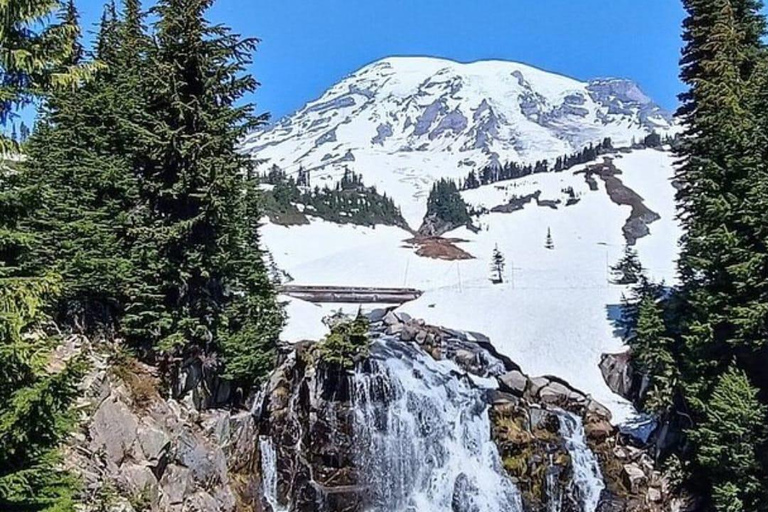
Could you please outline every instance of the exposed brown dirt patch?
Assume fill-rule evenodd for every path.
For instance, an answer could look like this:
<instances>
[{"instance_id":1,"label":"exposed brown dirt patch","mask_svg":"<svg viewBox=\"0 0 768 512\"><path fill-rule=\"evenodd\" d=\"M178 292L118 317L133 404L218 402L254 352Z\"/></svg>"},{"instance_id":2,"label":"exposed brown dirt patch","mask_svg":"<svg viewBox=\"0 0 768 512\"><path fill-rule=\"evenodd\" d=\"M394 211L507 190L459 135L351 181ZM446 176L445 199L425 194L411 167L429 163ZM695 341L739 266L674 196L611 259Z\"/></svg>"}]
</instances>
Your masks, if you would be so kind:
<instances>
[{"instance_id":1,"label":"exposed brown dirt patch","mask_svg":"<svg viewBox=\"0 0 768 512\"><path fill-rule=\"evenodd\" d=\"M404 241L411 247L416 248L416 254L423 257L450 261L474 259L472 255L457 246L456 244L467 242L467 240L456 238L428 237L415 237Z\"/></svg>"},{"instance_id":2,"label":"exposed brown dirt patch","mask_svg":"<svg viewBox=\"0 0 768 512\"><path fill-rule=\"evenodd\" d=\"M596 185L593 176L597 176L605 183L606 191L611 201L618 205L631 206L631 212L623 227L623 232L628 245L634 245L638 239L650 234L648 225L660 219L659 214L653 211L645 205L644 198L632 189L628 187L616 176L622 173L614 164L613 158L605 157L603 163L590 165L583 171L579 171L575 174L584 173L587 182L594 191L592 184Z\"/></svg>"}]
</instances>

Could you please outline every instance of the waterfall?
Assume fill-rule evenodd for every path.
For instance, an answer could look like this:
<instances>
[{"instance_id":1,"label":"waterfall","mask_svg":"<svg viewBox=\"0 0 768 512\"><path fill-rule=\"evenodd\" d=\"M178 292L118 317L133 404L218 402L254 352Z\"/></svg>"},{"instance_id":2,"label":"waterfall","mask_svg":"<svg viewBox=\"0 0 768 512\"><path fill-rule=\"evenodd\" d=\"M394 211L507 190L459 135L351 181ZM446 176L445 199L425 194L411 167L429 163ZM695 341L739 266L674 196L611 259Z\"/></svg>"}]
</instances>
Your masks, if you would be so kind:
<instances>
[{"instance_id":1,"label":"waterfall","mask_svg":"<svg viewBox=\"0 0 768 512\"><path fill-rule=\"evenodd\" d=\"M585 434L581 418L569 412L560 411L560 433L563 438L572 463L573 471L572 485L575 489L575 494L582 506L581 511L586 512L595 512L599 503L600 496L605 486L597 459L587 445Z\"/></svg>"},{"instance_id":2,"label":"waterfall","mask_svg":"<svg viewBox=\"0 0 768 512\"><path fill-rule=\"evenodd\" d=\"M490 436L491 428L483 390L473 385L451 361L437 362L414 346L378 341L373 344L369 361L355 372L353 397L355 404L354 428L358 452L357 465L368 496L371 511L436 512L523 512L519 491L504 472L497 449Z\"/></svg>"},{"instance_id":3,"label":"waterfall","mask_svg":"<svg viewBox=\"0 0 768 512\"><path fill-rule=\"evenodd\" d=\"M276 453L270 436L261 436L259 439L259 445L261 456L262 478L263 493L266 500L272 508L274 512L281 512L286 509L280 506L277 499L277 474Z\"/></svg>"}]
</instances>

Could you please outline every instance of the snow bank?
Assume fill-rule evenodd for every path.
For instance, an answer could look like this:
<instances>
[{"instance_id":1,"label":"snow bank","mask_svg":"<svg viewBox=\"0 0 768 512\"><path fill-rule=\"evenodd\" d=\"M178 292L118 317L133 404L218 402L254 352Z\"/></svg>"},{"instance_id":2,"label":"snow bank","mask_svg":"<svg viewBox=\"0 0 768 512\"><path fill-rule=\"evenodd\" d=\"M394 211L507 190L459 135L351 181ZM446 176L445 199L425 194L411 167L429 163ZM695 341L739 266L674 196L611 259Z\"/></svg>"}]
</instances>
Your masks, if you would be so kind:
<instances>
[{"instance_id":1,"label":"snow bank","mask_svg":"<svg viewBox=\"0 0 768 512\"><path fill-rule=\"evenodd\" d=\"M365 228L314 220L308 225L288 228L269 224L262 229L263 240L278 264L300 284L415 287L425 292L419 300L403 305L401 309L430 323L488 334L497 349L514 360L530 375L557 375L609 407L618 422L632 414L631 405L608 390L597 367L602 353L623 351L623 342L614 334L614 323L625 287L609 284L610 267L621 257L624 245L622 227L631 209L611 202L598 179L599 191L590 191L582 175L574 174L577 169L561 173L542 174L518 180L486 186L463 193L469 203L491 207L511 196L542 191L541 199L564 199L563 189L571 186L580 199L577 204L566 207L563 202L554 209L531 202L523 210L507 214L493 213L480 218L481 229L477 234L463 228L445 235L467 240L459 246L476 257L472 260L444 261L419 257L404 242L412 234L395 227ZM615 160L623 181L645 198L648 206L663 217L650 226L651 235L638 241L639 256L656 278L674 279L674 263L679 228L674 219L674 190L670 182L672 158L666 153L644 149ZM293 300L289 306L290 323L286 339L320 338L326 331L317 327L324 312L340 307L332 305L322 308ZM506 257L505 283L496 286L490 282L490 257L496 245ZM549 228L556 248L549 250L543 246Z\"/></svg>"}]
</instances>

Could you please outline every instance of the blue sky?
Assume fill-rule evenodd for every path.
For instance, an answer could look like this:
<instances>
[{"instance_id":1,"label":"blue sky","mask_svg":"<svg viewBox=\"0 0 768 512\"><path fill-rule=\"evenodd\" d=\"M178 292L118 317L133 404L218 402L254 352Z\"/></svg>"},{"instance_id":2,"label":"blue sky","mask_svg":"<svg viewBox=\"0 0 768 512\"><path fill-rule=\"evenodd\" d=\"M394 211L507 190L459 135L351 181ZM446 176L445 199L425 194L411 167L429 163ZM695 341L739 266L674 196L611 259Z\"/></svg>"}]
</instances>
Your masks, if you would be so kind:
<instances>
[{"instance_id":1,"label":"blue sky","mask_svg":"<svg viewBox=\"0 0 768 512\"><path fill-rule=\"evenodd\" d=\"M267 111L277 118L294 111L348 74L368 63L390 55L430 55L465 61L493 58L519 61L581 79L610 76L635 79L647 93L666 108L674 108L681 85L678 80L679 35L683 12L678 1L672 0L359 0L217 0L210 17L233 27L238 33L263 39L251 70L262 84L254 99L260 111ZM84 25L91 26L100 16L103 0L78 0Z\"/></svg>"}]
</instances>

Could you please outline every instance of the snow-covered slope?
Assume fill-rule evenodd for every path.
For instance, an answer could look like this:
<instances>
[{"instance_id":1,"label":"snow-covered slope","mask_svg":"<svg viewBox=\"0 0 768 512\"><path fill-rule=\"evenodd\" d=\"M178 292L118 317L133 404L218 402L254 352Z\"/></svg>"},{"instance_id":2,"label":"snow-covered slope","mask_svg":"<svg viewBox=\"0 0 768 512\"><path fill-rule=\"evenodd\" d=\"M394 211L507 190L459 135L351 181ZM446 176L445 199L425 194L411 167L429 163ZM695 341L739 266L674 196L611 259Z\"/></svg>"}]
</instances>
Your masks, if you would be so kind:
<instances>
[{"instance_id":1,"label":"snow-covered slope","mask_svg":"<svg viewBox=\"0 0 768 512\"><path fill-rule=\"evenodd\" d=\"M628 219L641 220L636 248L653 279L673 280L679 229L674 217L673 158L669 152L647 149L611 154L615 168L603 176L598 167L578 166L561 172L540 173L463 192L464 200L482 212L526 197L533 198L519 209L505 208L476 217L477 233L462 227L443 236L465 240L457 245L475 258L449 261L420 257L407 242L413 234L396 227L365 228L313 220L307 225L287 227L267 223L262 236L277 265L301 285L412 286L425 292L419 300L401 306L404 311L433 323L487 334L498 348L533 375L551 374L564 378L612 408L617 421L631 414L631 406L608 391L598 368L600 354L623 349L614 324L625 288L609 283L609 268L622 256ZM363 175L364 181L395 199L412 228L418 227L424 215L429 188L439 177L462 178L471 170L493 161L529 162L555 158L610 136L617 148L654 131L661 133L675 132L671 117L629 81L616 79L582 82L513 62L487 61L465 64L430 58L389 58L365 67L334 86L319 99L267 130L253 134L244 144L244 150L291 173L310 168L312 185L335 184L346 166ZM288 329L282 334L286 340L317 339L326 331L320 320L338 305L319 306L290 299ZM491 283L490 260L496 246L508 258L504 284ZM554 249L544 247L548 230L552 235ZM633 206L616 204L629 197ZM648 221L650 235L641 236Z\"/></svg>"},{"instance_id":2,"label":"snow-covered slope","mask_svg":"<svg viewBox=\"0 0 768 512\"><path fill-rule=\"evenodd\" d=\"M329 89L323 96L269 129L252 134L245 142L244 149L270 164L276 164L291 174L302 166L311 170L314 185L336 180L347 166L364 176L365 182L387 192L402 207L405 218L415 228L423 216L426 195L432 183L440 177L464 178L468 171L492 161L512 160L530 162L546 158L552 160L609 136L618 147L654 131L664 133L673 128L670 115L658 106L631 81L619 79L603 79L583 82L514 62L483 61L466 64L435 58L399 57L384 59L361 69Z\"/></svg>"},{"instance_id":3,"label":"snow-covered slope","mask_svg":"<svg viewBox=\"0 0 768 512\"><path fill-rule=\"evenodd\" d=\"M513 194L519 196L541 190L541 201L563 199L563 190L572 187L579 201L568 207L563 201L555 208L530 203L514 213L490 213L479 218L480 232L474 233L462 227L444 236L467 240L459 245L474 256L475 260L445 261L419 257L403 242L412 235L396 227L365 228L314 221L309 225L286 227L269 224L263 228L263 240L277 261L298 283L371 286L408 286L425 290L421 299L401 306L401 310L432 323L486 333L500 351L513 359L532 375L550 374L562 377L610 407L618 421L632 413L628 404L607 390L598 367L601 353L621 351L623 342L614 334L614 323L625 287L609 283L609 267L621 257L625 241L621 229L631 209L611 202L600 180L596 191L590 189L579 167L560 173L547 173L490 185L463 193L466 200L475 205L494 206ZM642 150L614 156L621 180L644 197L646 205L662 217L650 225L651 235L637 240L638 254L654 279L673 280L679 228L674 218L674 188L670 182L674 159L669 153L655 150ZM306 336L310 324L314 326L314 338L323 334L318 319L336 305L321 307L293 302L289 310L292 328L285 335L291 340ZM490 259L496 245L508 258L504 284L495 285L490 282ZM551 229L555 249L545 249L546 230Z\"/></svg>"}]
</instances>

